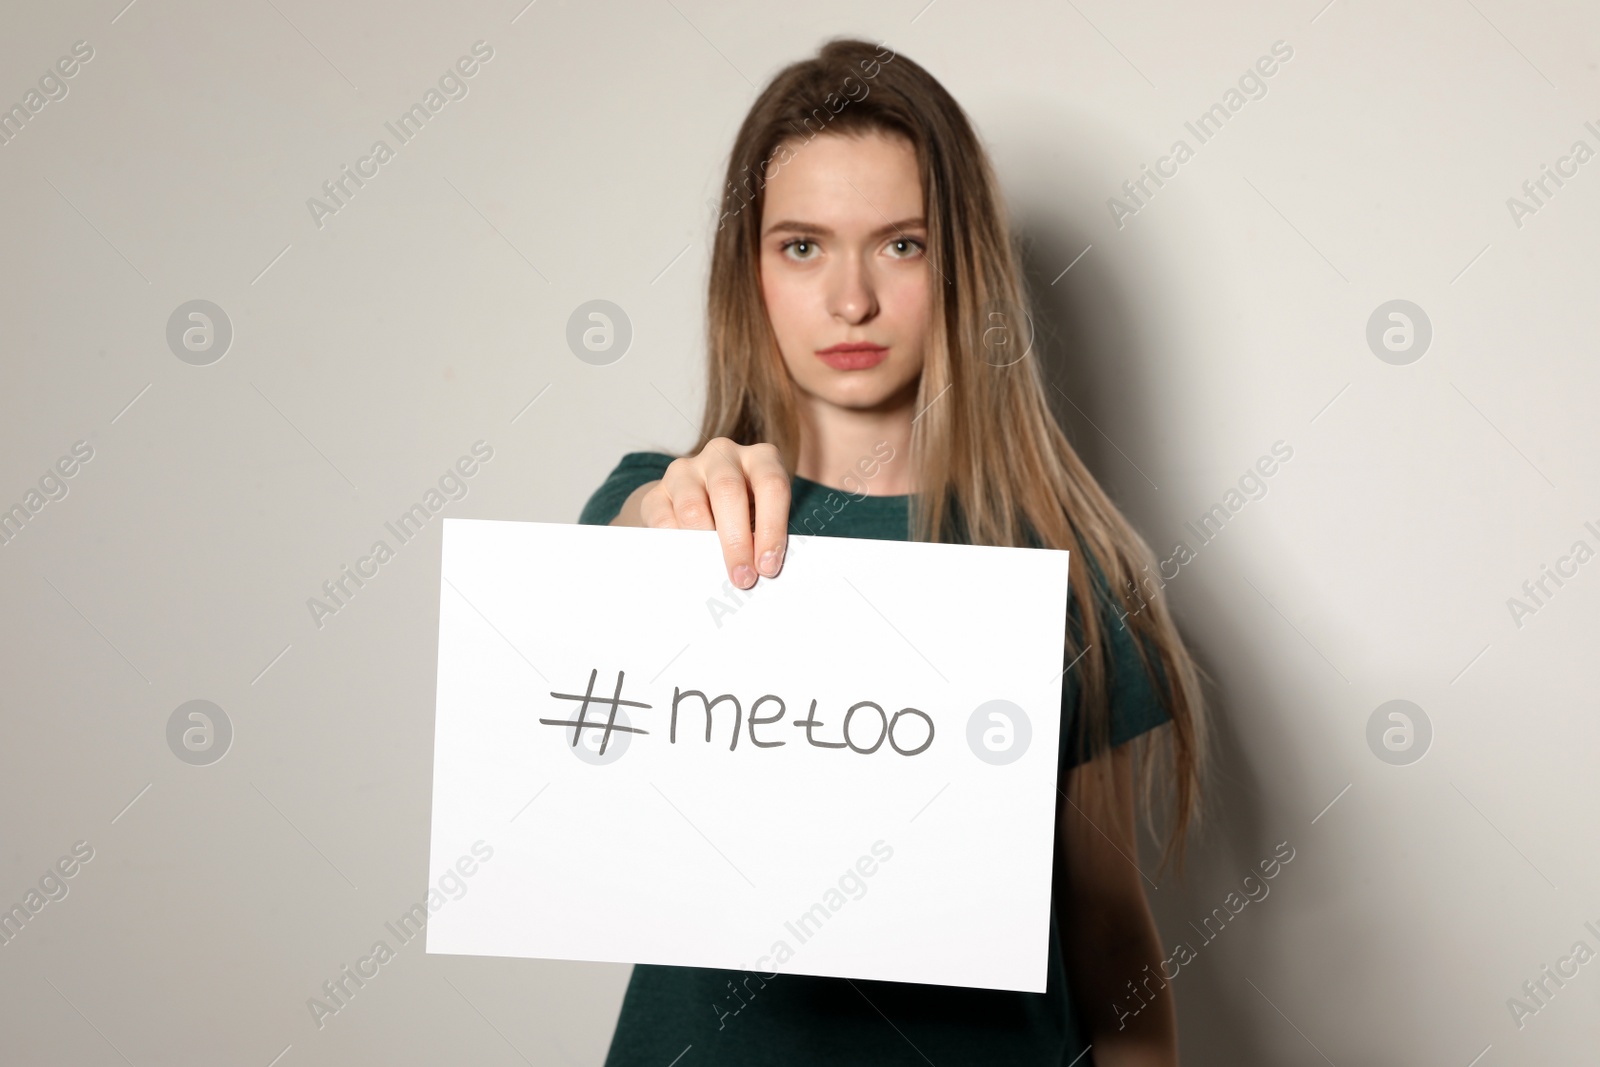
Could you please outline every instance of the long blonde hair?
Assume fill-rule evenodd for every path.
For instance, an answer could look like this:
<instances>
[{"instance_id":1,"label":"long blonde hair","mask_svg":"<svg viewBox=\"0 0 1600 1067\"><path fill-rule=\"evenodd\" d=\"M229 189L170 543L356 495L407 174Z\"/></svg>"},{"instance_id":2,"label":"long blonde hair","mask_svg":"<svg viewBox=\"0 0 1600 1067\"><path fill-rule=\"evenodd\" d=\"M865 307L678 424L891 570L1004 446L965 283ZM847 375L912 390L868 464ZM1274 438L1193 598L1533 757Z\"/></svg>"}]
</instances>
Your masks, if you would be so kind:
<instances>
[{"instance_id":1,"label":"long blonde hair","mask_svg":"<svg viewBox=\"0 0 1600 1067\"><path fill-rule=\"evenodd\" d=\"M799 455L800 427L796 397L766 313L759 277L759 233L765 185L781 152L820 134L898 134L914 147L922 182L933 287L931 332L920 383L910 449L917 492L907 535L914 540L941 540L955 525L969 544L1036 545L1071 551L1070 586L1081 620L1068 631L1064 662L1079 672L1079 758L1086 760L1110 748L1109 661L1099 606L1117 596L1145 668L1171 715L1171 724L1140 739L1135 766L1148 829L1157 838L1150 800L1158 779L1171 813L1161 867L1176 855L1181 870L1185 832L1200 816L1201 778L1208 760L1201 676L1160 596L1139 591L1137 578L1155 557L1082 463L1049 410L1037 357L994 359L998 327L1015 337L1033 317L992 167L963 110L933 76L904 56L861 40L835 39L812 58L786 66L760 93L739 130L730 154L711 260L708 299L708 391L696 455L714 438L775 445L792 471ZM1160 760L1147 739L1164 739ZM1105 585L1091 572L1098 563Z\"/></svg>"}]
</instances>

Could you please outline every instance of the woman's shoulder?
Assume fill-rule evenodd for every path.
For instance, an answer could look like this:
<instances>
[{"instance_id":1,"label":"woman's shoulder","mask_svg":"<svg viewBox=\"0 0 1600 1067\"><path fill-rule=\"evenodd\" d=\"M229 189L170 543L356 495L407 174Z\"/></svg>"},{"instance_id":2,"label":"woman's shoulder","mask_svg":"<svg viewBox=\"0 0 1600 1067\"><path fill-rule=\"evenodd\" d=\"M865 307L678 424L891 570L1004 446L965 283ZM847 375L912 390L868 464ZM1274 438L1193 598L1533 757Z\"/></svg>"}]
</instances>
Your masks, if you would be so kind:
<instances>
[{"instance_id":1,"label":"woman's shoulder","mask_svg":"<svg viewBox=\"0 0 1600 1067\"><path fill-rule=\"evenodd\" d=\"M616 517L628 496L641 485L662 478L668 465L678 457L662 452L638 451L625 454L600 486L590 497L582 510L578 520L579 524L607 525Z\"/></svg>"}]
</instances>

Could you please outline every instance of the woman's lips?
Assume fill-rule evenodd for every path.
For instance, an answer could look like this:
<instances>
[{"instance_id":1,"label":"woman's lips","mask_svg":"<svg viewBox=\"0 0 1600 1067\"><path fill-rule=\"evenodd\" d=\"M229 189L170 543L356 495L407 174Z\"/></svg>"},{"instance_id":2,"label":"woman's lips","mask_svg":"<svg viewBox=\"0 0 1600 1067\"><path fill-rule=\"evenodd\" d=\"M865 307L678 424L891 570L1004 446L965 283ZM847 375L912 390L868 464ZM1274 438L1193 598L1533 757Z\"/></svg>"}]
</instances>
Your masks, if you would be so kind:
<instances>
[{"instance_id":1,"label":"woman's lips","mask_svg":"<svg viewBox=\"0 0 1600 1067\"><path fill-rule=\"evenodd\" d=\"M840 344L817 352L818 357L835 370L861 370L876 366L887 357L888 347L870 344Z\"/></svg>"}]
</instances>

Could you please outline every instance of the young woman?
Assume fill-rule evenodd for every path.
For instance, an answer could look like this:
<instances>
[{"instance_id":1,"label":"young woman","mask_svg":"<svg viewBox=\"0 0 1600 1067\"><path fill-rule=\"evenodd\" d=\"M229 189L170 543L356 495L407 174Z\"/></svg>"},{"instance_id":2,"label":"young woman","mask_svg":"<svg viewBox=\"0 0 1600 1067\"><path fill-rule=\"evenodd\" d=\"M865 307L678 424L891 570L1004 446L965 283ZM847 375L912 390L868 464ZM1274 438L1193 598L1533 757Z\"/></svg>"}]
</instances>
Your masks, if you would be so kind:
<instances>
[{"instance_id":1,"label":"young woman","mask_svg":"<svg viewBox=\"0 0 1600 1067\"><path fill-rule=\"evenodd\" d=\"M1016 350L1027 302L992 168L962 109L931 75L903 55L865 42L839 39L779 73L757 99L735 139L712 253L708 310L708 395L698 443L688 456L630 452L583 508L581 523L716 530L734 586L779 579L790 535L934 540L1070 549L1070 591L1048 988L1044 994L641 965L635 967L607 1059L608 1067L795 1064L1175 1065L1176 1018L1137 855L1135 777L1149 826L1155 784L1171 813L1161 869L1175 856L1198 809L1205 740L1199 675L1146 571L1154 557L1081 463L1048 410L1037 359Z\"/></svg>"}]
</instances>

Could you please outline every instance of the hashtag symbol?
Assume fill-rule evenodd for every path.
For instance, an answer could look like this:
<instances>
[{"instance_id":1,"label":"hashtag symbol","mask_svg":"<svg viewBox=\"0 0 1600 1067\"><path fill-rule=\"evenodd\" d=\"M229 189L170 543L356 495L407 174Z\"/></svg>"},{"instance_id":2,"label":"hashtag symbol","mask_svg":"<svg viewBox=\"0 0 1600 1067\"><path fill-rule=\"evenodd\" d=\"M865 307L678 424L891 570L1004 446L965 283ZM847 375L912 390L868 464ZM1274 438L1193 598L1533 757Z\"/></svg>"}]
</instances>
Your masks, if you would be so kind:
<instances>
[{"instance_id":1,"label":"hashtag symbol","mask_svg":"<svg viewBox=\"0 0 1600 1067\"><path fill-rule=\"evenodd\" d=\"M576 748L582 729L602 730L599 754L604 754L612 732L617 731L645 734L649 731L615 723L619 707L623 705L641 708L651 708L650 704L621 699L624 676L624 672L619 670L614 694L612 699L596 698L593 693L598 670L592 668L587 690L582 694L566 694L552 691L550 695L558 699L582 701L576 719L568 720L541 718L537 720L542 724L573 727L572 746ZM609 716L603 722L586 720L591 702L610 706Z\"/></svg>"}]
</instances>

